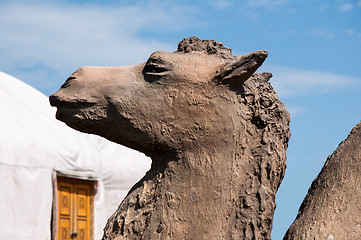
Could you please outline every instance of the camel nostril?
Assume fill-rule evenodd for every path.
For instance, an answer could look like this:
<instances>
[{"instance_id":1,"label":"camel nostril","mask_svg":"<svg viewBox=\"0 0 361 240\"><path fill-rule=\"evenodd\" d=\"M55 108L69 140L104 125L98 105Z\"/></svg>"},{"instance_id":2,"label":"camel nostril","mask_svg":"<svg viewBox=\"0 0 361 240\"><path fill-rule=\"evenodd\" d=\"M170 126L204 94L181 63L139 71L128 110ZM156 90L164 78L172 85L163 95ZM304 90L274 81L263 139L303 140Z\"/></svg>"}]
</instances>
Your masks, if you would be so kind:
<instances>
[{"instance_id":1,"label":"camel nostril","mask_svg":"<svg viewBox=\"0 0 361 240\"><path fill-rule=\"evenodd\" d=\"M63 83L65 84L62 84L61 88L65 88L69 85L72 80L76 79L76 77L72 76L71 76Z\"/></svg>"}]
</instances>

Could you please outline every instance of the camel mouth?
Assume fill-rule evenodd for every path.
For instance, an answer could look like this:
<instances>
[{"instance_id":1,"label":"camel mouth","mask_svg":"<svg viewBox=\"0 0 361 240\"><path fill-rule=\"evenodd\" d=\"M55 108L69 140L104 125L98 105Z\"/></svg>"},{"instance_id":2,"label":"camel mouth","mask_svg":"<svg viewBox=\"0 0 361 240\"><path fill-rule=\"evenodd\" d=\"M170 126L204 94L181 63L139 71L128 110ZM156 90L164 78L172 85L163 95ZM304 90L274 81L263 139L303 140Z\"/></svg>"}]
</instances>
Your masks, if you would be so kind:
<instances>
[{"instance_id":1,"label":"camel mouth","mask_svg":"<svg viewBox=\"0 0 361 240\"><path fill-rule=\"evenodd\" d=\"M52 94L49 98L50 105L57 108L56 117L58 120L66 122L68 120L72 118L82 110L80 109L85 109L94 106L96 103L82 101L76 100L78 101L68 101L60 99L56 94Z\"/></svg>"}]
</instances>

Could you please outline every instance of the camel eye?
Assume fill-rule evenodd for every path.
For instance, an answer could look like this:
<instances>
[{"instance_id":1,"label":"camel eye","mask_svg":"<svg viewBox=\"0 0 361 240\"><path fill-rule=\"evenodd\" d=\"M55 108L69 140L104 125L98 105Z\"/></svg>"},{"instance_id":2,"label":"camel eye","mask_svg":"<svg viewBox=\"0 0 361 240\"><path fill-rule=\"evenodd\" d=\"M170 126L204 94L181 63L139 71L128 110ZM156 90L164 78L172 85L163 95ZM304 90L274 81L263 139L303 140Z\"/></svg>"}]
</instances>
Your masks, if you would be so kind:
<instances>
[{"instance_id":1,"label":"camel eye","mask_svg":"<svg viewBox=\"0 0 361 240\"><path fill-rule=\"evenodd\" d=\"M145 73L150 74L159 74L169 71L165 68L160 66L154 65L147 65L145 71Z\"/></svg>"},{"instance_id":2,"label":"camel eye","mask_svg":"<svg viewBox=\"0 0 361 240\"><path fill-rule=\"evenodd\" d=\"M143 71L146 81L151 82L152 82L156 81L162 77L167 75L169 72L169 70L165 67L159 64L151 63L147 63Z\"/></svg>"}]
</instances>

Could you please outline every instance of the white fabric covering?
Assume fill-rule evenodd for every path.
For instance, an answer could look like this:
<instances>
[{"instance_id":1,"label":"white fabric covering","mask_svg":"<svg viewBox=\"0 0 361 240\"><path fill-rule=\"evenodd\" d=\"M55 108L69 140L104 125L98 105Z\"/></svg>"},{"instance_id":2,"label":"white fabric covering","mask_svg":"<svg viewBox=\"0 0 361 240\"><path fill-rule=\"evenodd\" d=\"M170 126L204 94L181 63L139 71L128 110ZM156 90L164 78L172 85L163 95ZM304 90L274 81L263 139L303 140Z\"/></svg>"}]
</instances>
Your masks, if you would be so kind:
<instances>
[{"instance_id":1,"label":"white fabric covering","mask_svg":"<svg viewBox=\"0 0 361 240\"><path fill-rule=\"evenodd\" d=\"M0 72L0 186L0 240L15 239L30 239L45 240L50 239L51 211L53 192L52 175L55 170L81 177L94 177L98 179L97 191L94 202L94 239L100 239L107 219L113 213L132 185L140 179L150 167L150 160L145 155L108 141L97 136L80 133L68 127L55 119L55 108L50 107L47 97L35 89L15 78Z\"/></svg>"},{"instance_id":2,"label":"white fabric covering","mask_svg":"<svg viewBox=\"0 0 361 240\"><path fill-rule=\"evenodd\" d=\"M44 239L50 239L51 235L50 228L52 204L52 170L48 168L30 168L0 164L0 174L1 178L0 185L0 224L1 228L0 233L0 240L6 240L21 239L25 240Z\"/></svg>"}]
</instances>

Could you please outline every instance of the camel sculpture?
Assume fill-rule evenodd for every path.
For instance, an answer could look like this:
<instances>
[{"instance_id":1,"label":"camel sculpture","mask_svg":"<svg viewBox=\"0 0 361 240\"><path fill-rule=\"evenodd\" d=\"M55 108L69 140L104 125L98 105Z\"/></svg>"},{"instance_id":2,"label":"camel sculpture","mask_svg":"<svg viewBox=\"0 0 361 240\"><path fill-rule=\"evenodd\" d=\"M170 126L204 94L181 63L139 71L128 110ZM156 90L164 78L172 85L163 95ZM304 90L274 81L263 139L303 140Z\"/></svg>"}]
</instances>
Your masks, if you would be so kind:
<instances>
[{"instance_id":1,"label":"camel sculpture","mask_svg":"<svg viewBox=\"0 0 361 240\"><path fill-rule=\"evenodd\" d=\"M151 169L130 191L117 210L110 218L104 230L104 239L270 239L275 203L275 195L284 176L286 164L286 151L290 135L289 126L290 116L268 81L273 76L269 73L255 73L267 56L267 52L263 50L240 56L233 56L230 49L225 47L219 42L191 37L181 41L176 52L171 53L160 51L154 52L146 62L135 66L119 67L82 67L69 77L58 92L50 96L51 105L58 108L56 117L71 127L83 132L97 134L115 142L140 151L151 157L152 161Z\"/></svg>"},{"instance_id":2,"label":"camel sculpture","mask_svg":"<svg viewBox=\"0 0 361 240\"><path fill-rule=\"evenodd\" d=\"M286 233L284 240L300 240L309 239L332 240L342 239L343 240L352 240L361 239L361 147L361 122L359 122L352 130L346 139L340 143L336 150L328 157L321 171L311 185L307 194L300 207L297 217Z\"/></svg>"}]
</instances>

